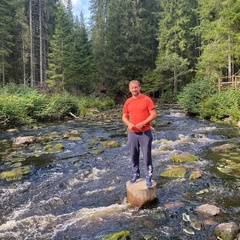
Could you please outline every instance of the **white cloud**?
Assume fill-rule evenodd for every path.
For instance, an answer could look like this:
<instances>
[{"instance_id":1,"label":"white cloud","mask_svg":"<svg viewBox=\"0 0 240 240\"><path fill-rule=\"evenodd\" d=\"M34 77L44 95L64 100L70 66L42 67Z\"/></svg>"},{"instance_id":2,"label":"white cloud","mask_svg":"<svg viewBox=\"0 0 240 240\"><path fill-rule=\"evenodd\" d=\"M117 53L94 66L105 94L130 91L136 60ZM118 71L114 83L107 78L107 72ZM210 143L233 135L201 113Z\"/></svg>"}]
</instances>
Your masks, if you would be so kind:
<instances>
[{"instance_id":1,"label":"white cloud","mask_svg":"<svg viewBox=\"0 0 240 240\"><path fill-rule=\"evenodd\" d=\"M89 7L89 0L72 0L73 10L74 15L75 15L79 16L81 12L82 11L84 15L85 18L88 18L90 14Z\"/></svg>"}]
</instances>

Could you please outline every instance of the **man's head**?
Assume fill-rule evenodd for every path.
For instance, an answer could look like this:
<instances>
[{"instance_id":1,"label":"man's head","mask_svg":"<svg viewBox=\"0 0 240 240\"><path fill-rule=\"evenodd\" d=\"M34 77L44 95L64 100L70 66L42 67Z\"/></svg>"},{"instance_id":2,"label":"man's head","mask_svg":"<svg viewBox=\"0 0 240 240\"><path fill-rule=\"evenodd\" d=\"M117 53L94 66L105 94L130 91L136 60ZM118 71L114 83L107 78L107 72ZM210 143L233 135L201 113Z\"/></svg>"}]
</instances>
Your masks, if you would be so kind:
<instances>
[{"instance_id":1,"label":"man's head","mask_svg":"<svg viewBox=\"0 0 240 240\"><path fill-rule=\"evenodd\" d=\"M132 80L131 82L130 80L129 86L129 90L131 93L133 97L137 97L140 93L141 85L140 87L140 82L137 80Z\"/></svg>"}]
</instances>

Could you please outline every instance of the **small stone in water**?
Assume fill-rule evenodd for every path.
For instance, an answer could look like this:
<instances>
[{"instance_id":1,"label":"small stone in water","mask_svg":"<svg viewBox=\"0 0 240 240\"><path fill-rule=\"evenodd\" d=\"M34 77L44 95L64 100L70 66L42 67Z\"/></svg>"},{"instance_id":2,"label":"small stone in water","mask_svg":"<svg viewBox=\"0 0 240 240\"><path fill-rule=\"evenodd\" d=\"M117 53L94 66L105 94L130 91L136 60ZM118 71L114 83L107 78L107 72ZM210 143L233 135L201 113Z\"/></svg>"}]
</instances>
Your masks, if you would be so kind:
<instances>
[{"instance_id":1,"label":"small stone in water","mask_svg":"<svg viewBox=\"0 0 240 240\"><path fill-rule=\"evenodd\" d=\"M190 216L185 213L182 214L183 219L185 222L189 222L190 220Z\"/></svg>"},{"instance_id":2,"label":"small stone in water","mask_svg":"<svg viewBox=\"0 0 240 240\"><path fill-rule=\"evenodd\" d=\"M198 221L191 221L191 226L195 229L197 230L201 230L202 226L202 222Z\"/></svg>"},{"instance_id":3,"label":"small stone in water","mask_svg":"<svg viewBox=\"0 0 240 240\"><path fill-rule=\"evenodd\" d=\"M195 234L193 230L190 228L184 228L183 231L189 234L194 235Z\"/></svg>"}]
</instances>

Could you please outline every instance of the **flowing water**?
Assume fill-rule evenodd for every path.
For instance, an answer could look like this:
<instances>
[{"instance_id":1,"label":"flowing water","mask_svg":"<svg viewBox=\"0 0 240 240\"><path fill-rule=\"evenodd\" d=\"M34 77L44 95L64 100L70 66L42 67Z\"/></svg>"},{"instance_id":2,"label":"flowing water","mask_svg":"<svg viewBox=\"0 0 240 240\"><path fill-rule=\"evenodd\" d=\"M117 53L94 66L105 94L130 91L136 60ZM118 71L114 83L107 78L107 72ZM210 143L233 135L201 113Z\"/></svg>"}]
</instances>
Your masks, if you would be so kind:
<instances>
[{"instance_id":1,"label":"flowing water","mask_svg":"<svg viewBox=\"0 0 240 240\"><path fill-rule=\"evenodd\" d=\"M9 161L15 158L24 166L29 166L30 172L23 176L21 180L10 181L0 180L0 239L60 239L100 239L109 234L126 230L130 231L130 239L185 239L216 239L214 229L218 223L231 221L239 223L240 203L240 189L239 175L233 175L221 172L218 168L223 155L211 151L213 147L228 143L232 143L236 146L229 156L229 161L233 158L240 161L239 149L240 145L239 129L232 126L214 123L189 117L182 114L181 110L158 110L158 116L153 132L154 139L153 144L154 179L157 183L157 201L150 206L139 208L129 206L126 201L126 190L125 185L131 176L131 171L129 153L127 146L126 128L121 121L121 112L109 112L91 121L87 119L43 125L35 129L26 128L16 133L4 133L0 135L0 172L10 170ZM56 137L52 139L51 143L60 143L64 145L64 150L56 153L42 154L44 144L27 145L20 148L12 148L12 140L19 136L42 136L59 135L74 129L81 131L81 139L67 139ZM201 171L203 177L193 180L186 178L164 178L159 175L170 165L185 165L181 163L174 163L171 159L171 155L187 151L197 157L197 161L185 164ZM212 204L220 208L222 213L218 216L207 218L197 213L195 208L206 203ZM121 146L114 148L105 148L101 154L93 154L94 150L103 150L100 143L106 140L116 140ZM193 228L188 221L184 220L183 215L202 223L200 228ZM141 158L141 167L143 170L143 163Z\"/></svg>"}]
</instances>

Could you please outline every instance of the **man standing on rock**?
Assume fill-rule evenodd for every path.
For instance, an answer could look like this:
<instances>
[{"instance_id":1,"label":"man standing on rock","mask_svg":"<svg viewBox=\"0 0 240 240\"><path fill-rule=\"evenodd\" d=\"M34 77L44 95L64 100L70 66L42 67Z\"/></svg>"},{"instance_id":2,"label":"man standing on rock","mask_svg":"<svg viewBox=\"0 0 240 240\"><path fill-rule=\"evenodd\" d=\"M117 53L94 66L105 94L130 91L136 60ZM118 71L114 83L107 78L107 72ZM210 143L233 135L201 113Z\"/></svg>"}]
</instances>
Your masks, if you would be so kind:
<instances>
[{"instance_id":1,"label":"man standing on rock","mask_svg":"<svg viewBox=\"0 0 240 240\"><path fill-rule=\"evenodd\" d=\"M131 157L132 163L132 169L133 175L130 181L133 185L140 177L139 158L141 149L143 155L145 170L146 182L146 186L149 188L153 186L151 181L153 169L151 152L152 144L152 134L150 126L150 122L156 118L156 113L155 106L151 98L139 92L141 88L139 80L132 80L129 84L129 91L131 92L132 96L125 101L123 108L123 113L122 118L123 122L127 125L128 129L128 143L130 150Z\"/></svg>"}]
</instances>

